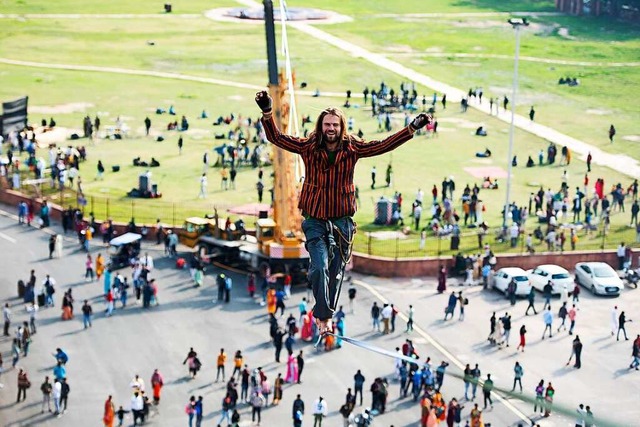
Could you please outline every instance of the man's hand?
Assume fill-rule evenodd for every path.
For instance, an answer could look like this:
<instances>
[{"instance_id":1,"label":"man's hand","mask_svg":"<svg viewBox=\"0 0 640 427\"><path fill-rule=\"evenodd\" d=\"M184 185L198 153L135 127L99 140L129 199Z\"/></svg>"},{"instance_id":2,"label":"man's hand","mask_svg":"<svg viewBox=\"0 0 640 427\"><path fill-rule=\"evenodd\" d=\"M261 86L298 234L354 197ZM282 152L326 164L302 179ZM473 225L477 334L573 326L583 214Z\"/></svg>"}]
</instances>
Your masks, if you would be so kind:
<instances>
[{"instance_id":1,"label":"man's hand","mask_svg":"<svg viewBox=\"0 0 640 427\"><path fill-rule=\"evenodd\" d=\"M414 120L410 123L410 127L415 131L416 131L422 128L428 124L432 122L433 119L431 115L426 113L421 113L413 119Z\"/></svg>"},{"instance_id":2,"label":"man's hand","mask_svg":"<svg viewBox=\"0 0 640 427\"><path fill-rule=\"evenodd\" d=\"M272 99L266 91L261 91L256 94L255 100L257 104L264 114L265 113L270 113L272 109Z\"/></svg>"}]
</instances>

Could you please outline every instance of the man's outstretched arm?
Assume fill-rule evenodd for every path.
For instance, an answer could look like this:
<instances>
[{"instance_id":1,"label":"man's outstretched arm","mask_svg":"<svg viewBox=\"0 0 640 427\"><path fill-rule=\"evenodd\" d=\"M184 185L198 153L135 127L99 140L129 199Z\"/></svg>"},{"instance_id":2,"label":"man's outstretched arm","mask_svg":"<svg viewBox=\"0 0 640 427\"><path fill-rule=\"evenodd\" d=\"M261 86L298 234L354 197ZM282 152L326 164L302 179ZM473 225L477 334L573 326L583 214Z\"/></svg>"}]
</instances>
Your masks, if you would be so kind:
<instances>
[{"instance_id":1,"label":"man's outstretched arm","mask_svg":"<svg viewBox=\"0 0 640 427\"><path fill-rule=\"evenodd\" d=\"M262 117L261 121L264 127L267 140L276 146L288 151L298 154L301 152L302 144L303 140L294 136L282 134L278 128L272 116L272 99L266 91L261 91L256 94L255 100L262 112Z\"/></svg>"},{"instance_id":2,"label":"man's outstretched arm","mask_svg":"<svg viewBox=\"0 0 640 427\"><path fill-rule=\"evenodd\" d=\"M414 133L432 121L431 115L424 113L422 113L414 118L412 122L401 130L384 139L361 143L359 142L355 143L358 153L360 157L369 157L379 155L393 150L412 138Z\"/></svg>"}]
</instances>

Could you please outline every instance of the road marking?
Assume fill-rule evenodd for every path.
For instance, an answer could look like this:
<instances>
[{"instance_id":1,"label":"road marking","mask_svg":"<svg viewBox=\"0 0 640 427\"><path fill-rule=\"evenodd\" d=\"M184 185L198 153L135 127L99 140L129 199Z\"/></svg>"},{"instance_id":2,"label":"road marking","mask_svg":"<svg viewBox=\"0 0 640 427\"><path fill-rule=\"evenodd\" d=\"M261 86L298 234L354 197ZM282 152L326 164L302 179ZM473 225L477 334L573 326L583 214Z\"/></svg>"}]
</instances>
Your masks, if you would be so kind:
<instances>
[{"instance_id":1,"label":"road marking","mask_svg":"<svg viewBox=\"0 0 640 427\"><path fill-rule=\"evenodd\" d=\"M414 323L414 331L420 335L447 359L461 370L465 370L465 365L458 358L452 354L443 346L424 330L419 326ZM497 400L503 404L508 409L523 421L525 421L528 425L531 421L530 418L516 407L504 397L494 391L493 393ZM354 279L353 283L366 289L384 304L388 304L390 303L383 295L370 285L360 280ZM399 311L398 316L406 322L409 318L403 313Z\"/></svg>"},{"instance_id":2,"label":"road marking","mask_svg":"<svg viewBox=\"0 0 640 427\"><path fill-rule=\"evenodd\" d=\"M16 239L13 238L1 232L0 233L0 237L12 243L16 243Z\"/></svg>"}]
</instances>

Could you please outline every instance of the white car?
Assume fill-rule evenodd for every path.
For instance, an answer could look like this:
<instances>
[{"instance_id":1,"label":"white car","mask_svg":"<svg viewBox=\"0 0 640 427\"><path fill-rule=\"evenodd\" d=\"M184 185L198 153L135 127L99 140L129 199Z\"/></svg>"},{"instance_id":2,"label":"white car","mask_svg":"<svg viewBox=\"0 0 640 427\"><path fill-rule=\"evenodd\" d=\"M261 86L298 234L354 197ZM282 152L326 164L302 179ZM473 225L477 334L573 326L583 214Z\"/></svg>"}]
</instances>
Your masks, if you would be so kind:
<instances>
[{"instance_id":1,"label":"white car","mask_svg":"<svg viewBox=\"0 0 640 427\"><path fill-rule=\"evenodd\" d=\"M573 280L569 272L561 266L555 265L541 265L533 269L527 271L532 286L536 289L542 292L546 284L550 281L553 287L552 294L560 294L565 285L570 292L573 287Z\"/></svg>"},{"instance_id":2,"label":"white car","mask_svg":"<svg viewBox=\"0 0 640 427\"><path fill-rule=\"evenodd\" d=\"M527 272L520 268L516 267L500 268L493 276L493 287L506 295L509 283L514 277L517 285L516 290L516 296L525 296L529 294L531 288L531 284Z\"/></svg>"},{"instance_id":3,"label":"white car","mask_svg":"<svg viewBox=\"0 0 640 427\"><path fill-rule=\"evenodd\" d=\"M622 292L624 285L615 270L609 265L603 262L581 262L576 264L575 269L576 280L578 284L590 290L593 294L604 295L612 295L617 296Z\"/></svg>"}]
</instances>

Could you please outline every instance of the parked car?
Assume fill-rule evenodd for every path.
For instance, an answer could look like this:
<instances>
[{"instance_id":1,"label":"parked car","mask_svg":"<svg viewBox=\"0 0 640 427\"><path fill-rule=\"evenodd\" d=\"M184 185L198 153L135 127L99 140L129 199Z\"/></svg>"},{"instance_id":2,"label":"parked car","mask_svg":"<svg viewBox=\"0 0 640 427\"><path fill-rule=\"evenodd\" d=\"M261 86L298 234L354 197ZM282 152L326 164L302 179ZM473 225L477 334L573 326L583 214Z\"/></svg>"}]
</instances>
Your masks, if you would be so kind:
<instances>
[{"instance_id":1,"label":"parked car","mask_svg":"<svg viewBox=\"0 0 640 427\"><path fill-rule=\"evenodd\" d=\"M516 291L516 296L526 296L530 292L531 286L530 280L527 272L520 268L516 267L506 267L498 270L493 276L493 282L492 284L494 288L502 292L506 295L509 283L510 283L512 278L515 278L517 286Z\"/></svg>"},{"instance_id":2,"label":"parked car","mask_svg":"<svg viewBox=\"0 0 640 427\"><path fill-rule=\"evenodd\" d=\"M589 289L593 294L602 295L611 295L618 296L625 286L614 269L609 265L603 262L578 262L575 267L576 281L579 285Z\"/></svg>"},{"instance_id":3,"label":"parked car","mask_svg":"<svg viewBox=\"0 0 640 427\"><path fill-rule=\"evenodd\" d=\"M569 272L561 266L555 265L541 265L533 269L527 271L532 286L539 291L543 291L545 285L550 281L551 281L553 289L551 294L559 294L565 285L570 291L573 287L573 280Z\"/></svg>"}]
</instances>

